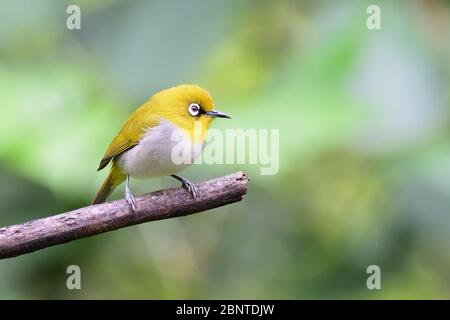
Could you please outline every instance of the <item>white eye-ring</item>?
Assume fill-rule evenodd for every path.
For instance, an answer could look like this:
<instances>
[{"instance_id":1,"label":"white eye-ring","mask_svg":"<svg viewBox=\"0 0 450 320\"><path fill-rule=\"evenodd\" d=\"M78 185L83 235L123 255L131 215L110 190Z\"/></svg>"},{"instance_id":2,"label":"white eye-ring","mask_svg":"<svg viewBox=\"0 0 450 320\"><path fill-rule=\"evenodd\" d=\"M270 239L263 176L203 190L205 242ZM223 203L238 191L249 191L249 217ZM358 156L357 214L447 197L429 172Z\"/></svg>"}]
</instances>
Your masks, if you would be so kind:
<instances>
[{"instance_id":1,"label":"white eye-ring","mask_svg":"<svg viewBox=\"0 0 450 320\"><path fill-rule=\"evenodd\" d=\"M188 111L190 115L195 117L195 116L199 115L201 109L199 105L197 103L193 103L189 105Z\"/></svg>"}]
</instances>

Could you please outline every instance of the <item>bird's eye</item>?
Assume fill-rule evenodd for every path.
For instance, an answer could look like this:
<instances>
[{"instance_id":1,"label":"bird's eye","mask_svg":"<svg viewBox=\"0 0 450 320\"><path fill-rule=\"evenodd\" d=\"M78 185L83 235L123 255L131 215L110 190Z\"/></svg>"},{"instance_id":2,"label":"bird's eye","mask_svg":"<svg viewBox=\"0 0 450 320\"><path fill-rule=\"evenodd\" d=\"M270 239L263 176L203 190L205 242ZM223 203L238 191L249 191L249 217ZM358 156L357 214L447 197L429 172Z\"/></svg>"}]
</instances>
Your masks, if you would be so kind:
<instances>
[{"instance_id":1,"label":"bird's eye","mask_svg":"<svg viewBox=\"0 0 450 320\"><path fill-rule=\"evenodd\" d=\"M193 103L189 105L188 111L190 115L195 117L195 116L199 115L200 111L201 110L199 105L197 103Z\"/></svg>"}]
</instances>

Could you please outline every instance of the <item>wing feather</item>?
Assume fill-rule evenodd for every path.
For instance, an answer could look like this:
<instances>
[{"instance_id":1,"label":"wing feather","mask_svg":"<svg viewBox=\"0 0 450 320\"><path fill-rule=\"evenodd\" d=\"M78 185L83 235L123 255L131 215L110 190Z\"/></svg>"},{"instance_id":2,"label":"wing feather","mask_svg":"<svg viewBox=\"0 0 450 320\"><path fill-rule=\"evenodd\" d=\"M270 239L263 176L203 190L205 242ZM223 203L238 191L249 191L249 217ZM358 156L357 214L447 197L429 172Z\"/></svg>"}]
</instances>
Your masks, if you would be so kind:
<instances>
[{"instance_id":1,"label":"wing feather","mask_svg":"<svg viewBox=\"0 0 450 320\"><path fill-rule=\"evenodd\" d=\"M101 170L108 165L110 161L124 152L136 146L147 131L149 129L157 125L160 120L160 116L150 114L152 113L147 109L151 106L147 103L138 108L130 117L116 137L113 140L106 151L97 170Z\"/></svg>"},{"instance_id":2,"label":"wing feather","mask_svg":"<svg viewBox=\"0 0 450 320\"><path fill-rule=\"evenodd\" d=\"M128 150L138 144L138 142L129 140L127 139L123 139L118 135L113 141L108 148L104 156L101 161L99 166L97 170L101 170L108 165L111 160L115 157Z\"/></svg>"}]
</instances>

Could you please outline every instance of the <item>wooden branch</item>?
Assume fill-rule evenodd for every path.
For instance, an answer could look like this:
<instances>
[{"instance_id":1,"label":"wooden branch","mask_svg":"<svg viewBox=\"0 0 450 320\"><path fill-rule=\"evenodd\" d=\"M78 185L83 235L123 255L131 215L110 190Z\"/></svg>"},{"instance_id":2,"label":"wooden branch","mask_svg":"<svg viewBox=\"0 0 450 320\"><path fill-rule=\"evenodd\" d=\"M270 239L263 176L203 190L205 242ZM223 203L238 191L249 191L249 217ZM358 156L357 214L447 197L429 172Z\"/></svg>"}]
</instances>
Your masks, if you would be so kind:
<instances>
[{"instance_id":1,"label":"wooden branch","mask_svg":"<svg viewBox=\"0 0 450 320\"><path fill-rule=\"evenodd\" d=\"M240 201L246 193L249 179L243 172L237 172L232 174L201 183L197 185L199 196L195 199L183 188L170 189L158 191L136 198L137 206L137 212L133 213L125 200L121 200L85 207L68 212L16 225L0 228L0 259L12 257L31 252L55 245L121 228L146 222L188 215Z\"/></svg>"}]
</instances>

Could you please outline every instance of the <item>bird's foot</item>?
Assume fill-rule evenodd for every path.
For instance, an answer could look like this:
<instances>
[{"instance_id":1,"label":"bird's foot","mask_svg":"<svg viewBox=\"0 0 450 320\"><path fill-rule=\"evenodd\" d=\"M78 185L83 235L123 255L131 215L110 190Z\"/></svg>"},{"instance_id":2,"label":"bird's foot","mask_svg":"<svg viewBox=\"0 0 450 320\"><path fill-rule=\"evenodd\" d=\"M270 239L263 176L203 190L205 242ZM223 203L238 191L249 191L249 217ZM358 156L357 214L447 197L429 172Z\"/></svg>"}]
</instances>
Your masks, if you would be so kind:
<instances>
[{"instance_id":1,"label":"bird's foot","mask_svg":"<svg viewBox=\"0 0 450 320\"><path fill-rule=\"evenodd\" d=\"M130 190L129 183L130 178L128 174L126 177L125 196L127 202L131 208L133 213L137 212L136 211L136 201Z\"/></svg>"},{"instance_id":2,"label":"bird's foot","mask_svg":"<svg viewBox=\"0 0 450 320\"><path fill-rule=\"evenodd\" d=\"M131 208L133 212L136 212L136 201L134 197L130 192L126 192L125 197L127 202Z\"/></svg>"},{"instance_id":3,"label":"bird's foot","mask_svg":"<svg viewBox=\"0 0 450 320\"><path fill-rule=\"evenodd\" d=\"M197 198L199 194L199 192L197 188L196 188L194 184L185 178L175 175L173 175L171 176L180 181L181 181L182 185L182 187L186 189L191 195L193 198Z\"/></svg>"},{"instance_id":4,"label":"bird's foot","mask_svg":"<svg viewBox=\"0 0 450 320\"><path fill-rule=\"evenodd\" d=\"M188 180L184 179L184 181L182 181L182 187L183 187L190 193L193 198L197 198L198 194L198 190L193 183L192 183Z\"/></svg>"}]
</instances>

